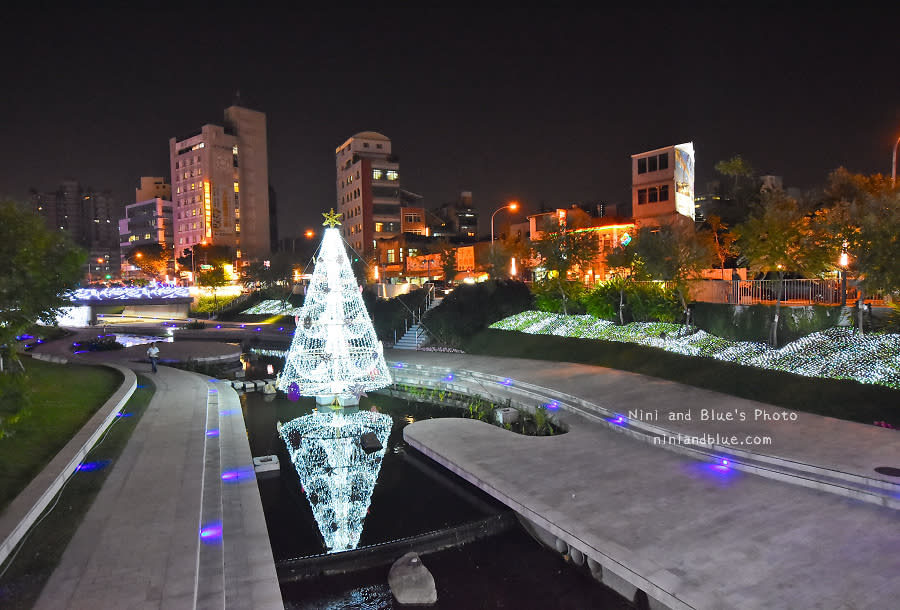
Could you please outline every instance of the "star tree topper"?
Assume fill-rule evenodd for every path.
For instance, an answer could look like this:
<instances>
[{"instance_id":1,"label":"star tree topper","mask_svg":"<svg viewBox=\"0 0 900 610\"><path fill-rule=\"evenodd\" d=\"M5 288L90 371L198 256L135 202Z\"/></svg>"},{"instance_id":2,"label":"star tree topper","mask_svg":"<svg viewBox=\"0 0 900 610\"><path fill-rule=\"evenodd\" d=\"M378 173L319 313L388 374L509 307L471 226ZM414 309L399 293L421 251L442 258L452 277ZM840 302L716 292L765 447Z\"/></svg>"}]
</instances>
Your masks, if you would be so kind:
<instances>
[{"instance_id":1,"label":"star tree topper","mask_svg":"<svg viewBox=\"0 0 900 610\"><path fill-rule=\"evenodd\" d=\"M326 218L322 225L331 227L340 226L341 224L340 220L342 215L334 212L332 207L329 212L321 214Z\"/></svg>"}]
</instances>

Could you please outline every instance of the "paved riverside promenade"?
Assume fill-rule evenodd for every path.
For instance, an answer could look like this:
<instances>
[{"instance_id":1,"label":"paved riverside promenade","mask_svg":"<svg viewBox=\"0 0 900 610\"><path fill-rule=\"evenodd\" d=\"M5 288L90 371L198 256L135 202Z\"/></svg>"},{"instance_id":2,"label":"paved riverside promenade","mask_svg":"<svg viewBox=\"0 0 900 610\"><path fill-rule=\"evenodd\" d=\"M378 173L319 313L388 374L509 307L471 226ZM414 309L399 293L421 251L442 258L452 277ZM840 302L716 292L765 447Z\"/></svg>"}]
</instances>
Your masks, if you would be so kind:
<instances>
[{"instance_id":1,"label":"paved riverside promenade","mask_svg":"<svg viewBox=\"0 0 900 610\"><path fill-rule=\"evenodd\" d=\"M533 405L558 399L557 419L569 427L567 434L551 437L526 437L470 419L421 420L404 428L407 442L509 506L538 528L537 533L578 561L588 562L594 574L629 598L639 589L648 595L652 607L714 609L729 608L895 608L900 597L900 555L897 551L900 514L895 507L900 491L896 479L873 472L876 466L900 467L900 435L894 431L802 413L783 422L756 414L782 412L780 408L640 375L585 365L443 353L385 350L398 381L453 389ZM686 446L655 444L667 434L697 436L705 434L770 437L769 446L743 445L726 452L721 446L698 451ZM734 421L701 421L700 409L736 414ZM668 413L692 413L691 421L668 421Z\"/></svg>"},{"instance_id":2,"label":"paved riverside promenade","mask_svg":"<svg viewBox=\"0 0 900 610\"><path fill-rule=\"evenodd\" d=\"M238 396L227 383L161 365L158 374L150 374L150 365L135 360L145 359L146 345L110 352L67 355L69 342L56 342L35 348L46 355L67 356L71 362L92 363L110 359L149 376L157 388L154 396L43 591L35 608L283 608L282 601ZM160 344L162 360L226 360L237 358L234 345L186 341Z\"/></svg>"}]
</instances>

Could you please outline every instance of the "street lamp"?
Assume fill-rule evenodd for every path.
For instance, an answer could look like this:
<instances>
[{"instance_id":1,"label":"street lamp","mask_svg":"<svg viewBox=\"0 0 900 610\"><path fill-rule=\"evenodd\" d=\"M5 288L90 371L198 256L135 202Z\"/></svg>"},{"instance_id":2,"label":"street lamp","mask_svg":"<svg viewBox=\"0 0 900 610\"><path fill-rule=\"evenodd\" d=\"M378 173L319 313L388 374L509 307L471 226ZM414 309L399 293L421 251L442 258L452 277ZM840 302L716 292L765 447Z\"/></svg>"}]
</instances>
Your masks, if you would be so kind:
<instances>
[{"instance_id":1,"label":"street lamp","mask_svg":"<svg viewBox=\"0 0 900 610\"><path fill-rule=\"evenodd\" d=\"M514 201L506 205L502 206L493 212L491 216L491 248L493 252L494 232L494 216L500 211L507 208L511 209L512 211L516 211L518 207L518 202Z\"/></svg>"},{"instance_id":2,"label":"street lamp","mask_svg":"<svg viewBox=\"0 0 900 610\"><path fill-rule=\"evenodd\" d=\"M500 211L507 208L513 211L516 211L518 207L518 201L511 201L509 204L502 206L493 212L491 216L491 244L490 249L492 271L495 266L494 239L494 216Z\"/></svg>"},{"instance_id":3,"label":"street lamp","mask_svg":"<svg viewBox=\"0 0 900 610\"><path fill-rule=\"evenodd\" d=\"M846 275L849 262L849 256L845 248L840 255L839 261L841 280L841 305L842 307L846 306L847 290L847 279ZM846 241L844 246L846 249Z\"/></svg>"},{"instance_id":4,"label":"street lamp","mask_svg":"<svg viewBox=\"0 0 900 610\"><path fill-rule=\"evenodd\" d=\"M893 150L892 163L892 186L896 186L897 155L898 147L900 144L900 137L898 137Z\"/></svg>"}]
</instances>

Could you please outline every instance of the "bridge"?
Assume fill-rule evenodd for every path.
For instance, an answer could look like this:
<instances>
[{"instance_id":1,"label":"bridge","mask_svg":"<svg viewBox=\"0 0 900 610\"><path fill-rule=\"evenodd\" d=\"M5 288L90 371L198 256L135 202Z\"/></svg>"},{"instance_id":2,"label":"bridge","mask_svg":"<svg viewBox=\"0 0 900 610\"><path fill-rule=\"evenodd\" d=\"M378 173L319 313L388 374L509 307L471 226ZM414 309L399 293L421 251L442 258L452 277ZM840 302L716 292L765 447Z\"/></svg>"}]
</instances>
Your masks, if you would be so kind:
<instances>
[{"instance_id":1,"label":"bridge","mask_svg":"<svg viewBox=\"0 0 900 610\"><path fill-rule=\"evenodd\" d=\"M96 324L98 314L113 312L122 308L125 314L137 317L161 317L179 319L188 318L192 299L189 287L164 285L149 285L145 286L112 287L101 289L78 288L67 295L74 306L65 308L57 321L62 326L84 326Z\"/></svg>"}]
</instances>

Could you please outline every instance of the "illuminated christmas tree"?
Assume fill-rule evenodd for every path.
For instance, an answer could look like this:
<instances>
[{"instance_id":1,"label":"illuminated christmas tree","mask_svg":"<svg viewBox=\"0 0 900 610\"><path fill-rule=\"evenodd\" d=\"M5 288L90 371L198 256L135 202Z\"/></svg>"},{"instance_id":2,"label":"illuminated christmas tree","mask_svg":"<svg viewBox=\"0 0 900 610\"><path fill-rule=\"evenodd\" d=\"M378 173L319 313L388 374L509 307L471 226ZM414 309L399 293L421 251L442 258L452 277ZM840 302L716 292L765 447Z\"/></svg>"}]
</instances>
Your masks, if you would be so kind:
<instances>
[{"instance_id":1,"label":"illuminated christmas tree","mask_svg":"<svg viewBox=\"0 0 900 610\"><path fill-rule=\"evenodd\" d=\"M277 383L279 389L293 396L315 396L318 404L332 406L328 411L299 417L279 427L329 553L356 548L386 448L392 425L392 417L375 412L345 412L344 406L356 404L364 392L389 386L392 380L384 358L382 343L378 341L338 230L338 216L333 210L325 215L327 225L292 343Z\"/></svg>"},{"instance_id":2,"label":"illuminated christmas tree","mask_svg":"<svg viewBox=\"0 0 900 610\"><path fill-rule=\"evenodd\" d=\"M384 359L382 343L378 341L370 318L362 300L361 289L354 275L339 232L335 225L339 225L338 215L332 211L325 214L327 228L324 235L291 346L286 356L285 367L279 378L278 389L289 393L292 384L296 384L300 396L316 396L321 404L332 404L336 397L342 405L355 402L362 392L386 387L392 383L390 373Z\"/></svg>"}]
</instances>

